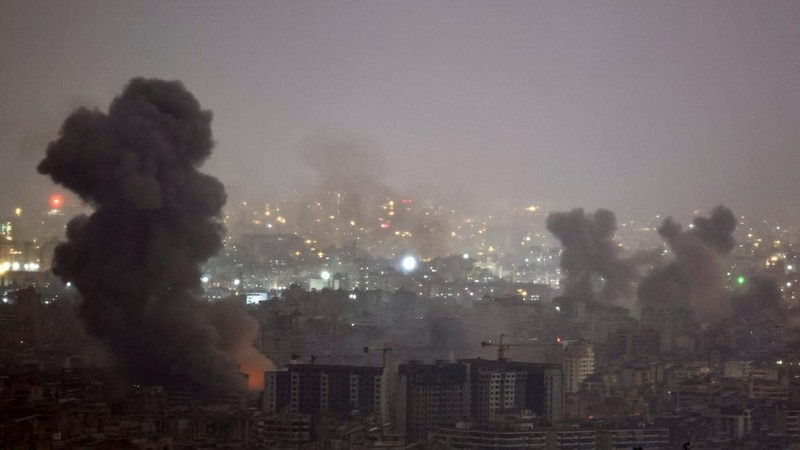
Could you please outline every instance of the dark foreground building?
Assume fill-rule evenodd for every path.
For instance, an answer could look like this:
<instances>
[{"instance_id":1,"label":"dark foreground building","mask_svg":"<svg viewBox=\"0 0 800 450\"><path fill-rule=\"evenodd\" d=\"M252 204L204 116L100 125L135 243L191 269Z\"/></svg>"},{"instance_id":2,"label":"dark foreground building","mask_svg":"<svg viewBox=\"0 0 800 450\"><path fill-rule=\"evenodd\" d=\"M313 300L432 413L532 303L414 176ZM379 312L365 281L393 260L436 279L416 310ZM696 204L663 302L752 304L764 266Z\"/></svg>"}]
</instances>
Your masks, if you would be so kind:
<instances>
[{"instance_id":1,"label":"dark foreground building","mask_svg":"<svg viewBox=\"0 0 800 450\"><path fill-rule=\"evenodd\" d=\"M405 434L410 442L421 440L438 427L449 426L461 421L473 421L479 423L489 423L496 415L511 411L529 411L546 423L562 420L564 415L563 379L560 367L549 365L517 362L506 360L467 359L456 362L438 362L434 364L412 362L400 366L396 418L398 431Z\"/></svg>"},{"instance_id":2,"label":"dark foreground building","mask_svg":"<svg viewBox=\"0 0 800 450\"><path fill-rule=\"evenodd\" d=\"M380 413L383 395L383 369L379 367L301 364L294 364L281 371L265 372L263 410L268 413L287 412L307 414L319 414L357 410L363 413Z\"/></svg>"}]
</instances>

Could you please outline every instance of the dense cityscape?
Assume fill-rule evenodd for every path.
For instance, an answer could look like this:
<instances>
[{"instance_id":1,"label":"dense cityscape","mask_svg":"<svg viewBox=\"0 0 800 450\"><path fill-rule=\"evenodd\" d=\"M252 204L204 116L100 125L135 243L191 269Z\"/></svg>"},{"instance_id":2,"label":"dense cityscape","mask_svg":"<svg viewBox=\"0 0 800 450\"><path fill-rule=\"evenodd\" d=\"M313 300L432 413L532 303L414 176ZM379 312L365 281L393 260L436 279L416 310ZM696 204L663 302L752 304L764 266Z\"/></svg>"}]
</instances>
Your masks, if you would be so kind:
<instances>
[{"instance_id":1,"label":"dense cityscape","mask_svg":"<svg viewBox=\"0 0 800 450\"><path fill-rule=\"evenodd\" d=\"M569 0L244 1L0 0L0 346L0 450L300 450L800 450L800 29L800 2L796 0Z\"/></svg>"},{"instance_id":2,"label":"dense cityscape","mask_svg":"<svg viewBox=\"0 0 800 450\"><path fill-rule=\"evenodd\" d=\"M223 216L228 232L222 252L203 266L201 280L208 303L233 297L260 326L254 344L275 366L264 373L247 373L249 392L193 390L187 386L131 385L108 368L103 348L87 336L75 314L79 294L48 272L54 245L63 231L69 211L81 210L55 194L47 208L26 219L28 207L11 211L2 222L2 357L3 439L17 448L137 448L407 448L511 448L578 449L677 448L688 441L696 448L788 448L800 431L800 311L796 302L798 226L735 218L735 245L717 268L730 305L722 319L702 320L703 309L687 304L649 304L644 289L613 302L600 299L606 280L584 260L579 273L592 277L591 294L565 295L565 282L571 278L563 258L567 248L581 252L581 242L559 242L548 229L548 212L532 206L486 216L470 216L453 209L400 197L353 205L351 192L330 192L264 203L232 202ZM660 216L617 223L611 213L615 233L608 237L620 259L646 254L635 281L678 259L658 239ZM577 210L568 214L590 224L598 215ZM704 287L690 286L686 300Z\"/></svg>"}]
</instances>

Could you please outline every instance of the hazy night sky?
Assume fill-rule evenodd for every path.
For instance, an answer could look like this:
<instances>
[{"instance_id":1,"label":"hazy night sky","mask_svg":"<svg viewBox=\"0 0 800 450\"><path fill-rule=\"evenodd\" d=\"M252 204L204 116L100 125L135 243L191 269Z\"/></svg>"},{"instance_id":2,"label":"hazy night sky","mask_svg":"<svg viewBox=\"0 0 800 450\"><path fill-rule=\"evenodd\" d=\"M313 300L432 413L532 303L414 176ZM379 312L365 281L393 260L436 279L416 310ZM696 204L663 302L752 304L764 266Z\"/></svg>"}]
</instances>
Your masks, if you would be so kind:
<instances>
[{"instance_id":1,"label":"hazy night sky","mask_svg":"<svg viewBox=\"0 0 800 450\"><path fill-rule=\"evenodd\" d=\"M800 215L800 1L413 1L244 2L238 1L5 1L0 6L0 216L10 214L16 204L44 203L53 185L33 169L65 117L77 105L105 107L132 76L180 79L215 116L213 127L219 145L206 170L222 179L233 198L266 199L265 194L314 184L297 153L314 136L358 136L379 143L387 165L387 183L399 189L422 190L447 199L461 194L485 207L543 203L553 208L606 206L622 214L681 213L725 203L737 212Z\"/></svg>"}]
</instances>

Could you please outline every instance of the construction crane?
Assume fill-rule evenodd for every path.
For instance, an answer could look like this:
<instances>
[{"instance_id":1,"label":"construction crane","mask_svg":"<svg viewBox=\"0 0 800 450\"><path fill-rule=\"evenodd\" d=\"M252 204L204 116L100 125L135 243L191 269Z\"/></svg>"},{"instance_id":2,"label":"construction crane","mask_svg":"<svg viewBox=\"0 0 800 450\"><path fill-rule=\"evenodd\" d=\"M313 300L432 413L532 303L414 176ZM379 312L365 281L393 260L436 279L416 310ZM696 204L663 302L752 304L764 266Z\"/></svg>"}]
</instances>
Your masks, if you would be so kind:
<instances>
[{"instance_id":1,"label":"construction crane","mask_svg":"<svg viewBox=\"0 0 800 450\"><path fill-rule=\"evenodd\" d=\"M481 342L481 347L485 347L489 346L493 347L497 347L497 360L502 361L506 360L505 356L505 352L512 347L539 347L548 345L549 344L538 343L516 344L512 344L505 342L507 335L503 333L499 334L499 339L498 343L494 343L490 341Z\"/></svg>"},{"instance_id":2,"label":"construction crane","mask_svg":"<svg viewBox=\"0 0 800 450\"><path fill-rule=\"evenodd\" d=\"M381 367L386 367L387 353L396 350L423 350L428 347L417 347L397 346L393 347L388 344L384 344L383 346L379 347L363 347L363 353L366 354L372 351L380 351L382 354L382 362Z\"/></svg>"},{"instance_id":3,"label":"construction crane","mask_svg":"<svg viewBox=\"0 0 800 450\"><path fill-rule=\"evenodd\" d=\"M366 354L372 351L381 351L382 355L381 363L381 367L385 369L386 365L387 353L394 350L392 347L385 343L382 347L369 347L367 346L363 347L363 353Z\"/></svg>"},{"instance_id":4,"label":"construction crane","mask_svg":"<svg viewBox=\"0 0 800 450\"><path fill-rule=\"evenodd\" d=\"M481 347L493 346L497 347L497 360L501 361L505 360L505 351L510 349L511 345L503 341L508 336L502 332L499 336L499 343L493 343L490 341L485 341L481 342Z\"/></svg>"},{"instance_id":5,"label":"construction crane","mask_svg":"<svg viewBox=\"0 0 800 450\"><path fill-rule=\"evenodd\" d=\"M307 357L309 364L316 364L317 360L322 359L347 358L355 358L359 356L354 354L344 354L333 352L329 352L321 355L313 354ZM298 360L303 359L306 357L292 352L291 357L292 360Z\"/></svg>"}]
</instances>

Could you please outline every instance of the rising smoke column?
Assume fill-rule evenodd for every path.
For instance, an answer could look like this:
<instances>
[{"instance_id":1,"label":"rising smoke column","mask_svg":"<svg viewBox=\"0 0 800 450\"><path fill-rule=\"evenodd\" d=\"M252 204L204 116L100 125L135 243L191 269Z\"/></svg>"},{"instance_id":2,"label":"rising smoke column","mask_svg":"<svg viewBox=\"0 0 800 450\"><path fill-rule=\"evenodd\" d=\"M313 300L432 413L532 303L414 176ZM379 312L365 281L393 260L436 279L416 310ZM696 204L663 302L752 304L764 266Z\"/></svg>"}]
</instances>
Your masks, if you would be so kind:
<instances>
[{"instance_id":1,"label":"rising smoke column","mask_svg":"<svg viewBox=\"0 0 800 450\"><path fill-rule=\"evenodd\" d=\"M356 136L334 136L320 135L307 141L299 155L304 166L309 170L317 184L302 203L309 204L319 203L323 205L335 204L338 211L336 219L347 230L351 221L359 228L364 227L367 231L359 245L378 246L392 241L391 233L397 230L409 231L411 236L407 238L407 249L422 257L434 257L448 254L449 225L440 217L426 212L420 205L415 204L408 213L388 217L379 206L390 200L398 201L404 197L386 182L389 165L379 144L372 139ZM292 215L295 223L313 222L314 218L305 207ZM353 242L336 236L330 236L331 244L343 246ZM390 229L380 230L377 219L380 215L391 223ZM398 204L398 208L406 206Z\"/></svg>"},{"instance_id":2,"label":"rising smoke column","mask_svg":"<svg viewBox=\"0 0 800 450\"><path fill-rule=\"evenodd\" d=\"M723 257L729 254L735 246L735 240L732 235L737 225L737 220L731 210L723 206L718 206L712 210L709 217L698 216L694 219L691 227L685 230L670 217L666 218L658 230L659 235L663 238L674 256L674 261L651 272L639 285L637 296L640 304L658 309L683 308L691 309L702 320L725 312L728 293L725 287L722 267Z\"/></svg>"},{"instance_id":3,"label":"rising smoke column","mask_svg":"<svg viewBox=\"0 0 800 450\"><path fill-rule=\"evenodd\" d=\"M242 308L226 305L213 306L201 299L200 265L221 249L223 230L219 217L227 196L220 181L198 171L214 147L210 125L212 116L180 82L134 78L121 95L112 102L107 113L81 108L70 115L61 127L59 139L51 143L37 170L73 191L95 209L91 215L75 217L67 226L67 240L55 249L53 272L76 286L82 297L78 312L89 332L106 344L114 356L117 368L133 380L146 383L172 384L190 382L203 387L244 389L247 385L237 366L244 363L252 370L268 369L270 362L251 347L257 327Z\"/></svg>"},{"instance_id":4,"label":"rising smoke column","mask_svg":"<svg viewBox=\"0 0 800 450\"><path fill-rule=\"evenodd\" d=\"M632 295L633 285L639 277L635 261L622 258L620 246L614 239L617 228L615 213L606 209L599 209L593 214L584 213L583 209L579 208L566 212L551 213L546 220L547 229L559 240L562 246L562 252L560 264L565 276L563 290L566 295L586 300L592 299L596 296L603 300L609 301ZM603 279L602 287L599 293L594 293L594 283L597 276Z\"/></svg>"}]
</instances>

